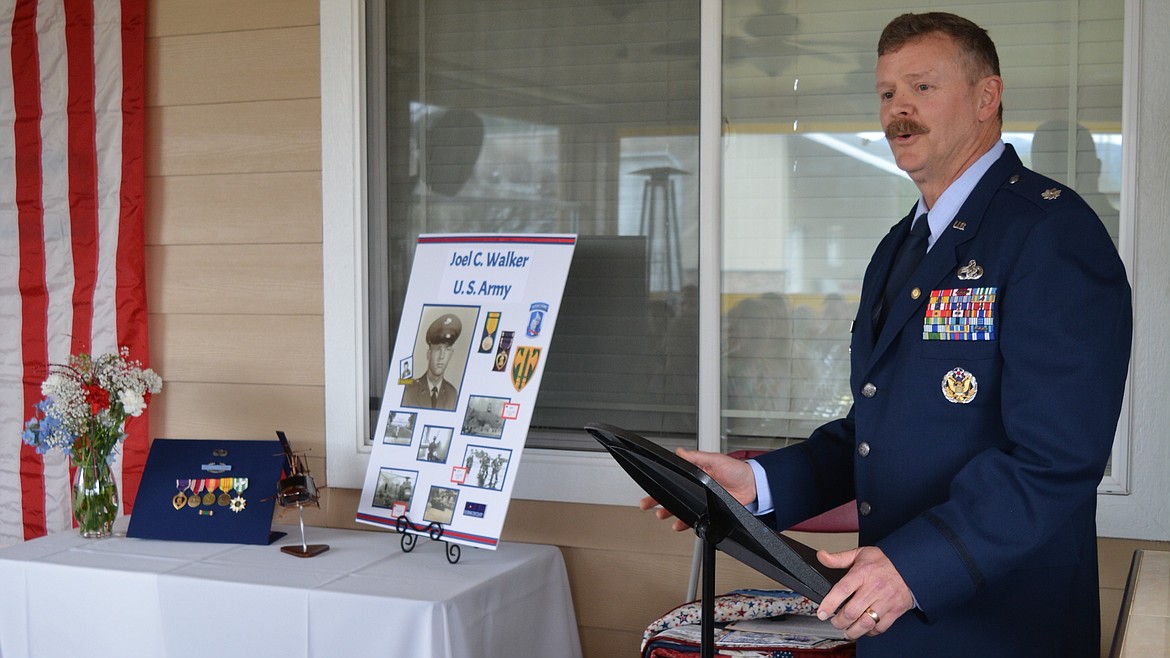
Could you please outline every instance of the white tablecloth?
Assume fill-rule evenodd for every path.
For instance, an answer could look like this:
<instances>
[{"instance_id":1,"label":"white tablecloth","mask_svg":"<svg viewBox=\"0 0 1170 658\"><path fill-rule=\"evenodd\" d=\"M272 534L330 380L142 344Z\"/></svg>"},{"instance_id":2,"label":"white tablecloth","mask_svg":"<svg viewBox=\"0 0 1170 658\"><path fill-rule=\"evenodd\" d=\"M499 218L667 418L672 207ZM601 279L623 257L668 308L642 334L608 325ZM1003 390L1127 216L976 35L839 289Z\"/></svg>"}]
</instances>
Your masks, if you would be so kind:
<instances>
[{"instance_id":1,"label":"white tablecloth","mask_svg":"<svg viewBox=\"0 0 1170 658\"><path fill-rule=\"evenodd\" d=\"M0 550L0 655L4 658L74 656L245 657L370 656L465 658L506 658L580 657L581 651L563 559L557 547L503 542L496 551L464 547L458 564L448 564L443 544L421 536L411 554L402 552L397 534L308 527L308 543L328 543L330 550L314 558L300 558L280 552L278 545L299 544L299 534L290 527L288 536L271 546L156 541L121 537L87 541L69 531Z\"/></svg>"}]
</instances>

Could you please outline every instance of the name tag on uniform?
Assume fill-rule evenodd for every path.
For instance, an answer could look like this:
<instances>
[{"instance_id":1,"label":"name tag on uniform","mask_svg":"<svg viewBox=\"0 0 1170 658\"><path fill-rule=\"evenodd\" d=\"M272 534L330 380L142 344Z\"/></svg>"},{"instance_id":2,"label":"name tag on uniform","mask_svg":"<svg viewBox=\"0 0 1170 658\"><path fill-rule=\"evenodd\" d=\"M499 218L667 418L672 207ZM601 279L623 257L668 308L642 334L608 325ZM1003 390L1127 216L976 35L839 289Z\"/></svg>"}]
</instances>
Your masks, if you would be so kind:
<instances>
[{"instance_id":1,"label":"name tag on uniform","mask_svg":"<svg viewBox=\"0 0 1170 658\"><path fill-rule=\"evenodd\" d=\"M997 339L996 330L997 288L993 287L979 288L939 289L931 292L924 319L923 340L993 340Z\"/></svg>"}]
</instances>

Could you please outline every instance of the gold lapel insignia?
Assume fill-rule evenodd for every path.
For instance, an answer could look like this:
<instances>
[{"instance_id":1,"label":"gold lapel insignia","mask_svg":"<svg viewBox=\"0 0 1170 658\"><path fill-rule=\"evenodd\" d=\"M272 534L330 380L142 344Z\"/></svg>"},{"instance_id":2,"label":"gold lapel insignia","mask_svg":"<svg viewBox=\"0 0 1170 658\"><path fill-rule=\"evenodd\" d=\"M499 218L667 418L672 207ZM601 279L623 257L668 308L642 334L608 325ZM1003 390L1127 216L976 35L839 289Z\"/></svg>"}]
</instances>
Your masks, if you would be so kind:
<instances>
[{"instance_id":1,"label":"gold lapel insignia","mask_svg":"<svg viewBox=\"0 0 1170 658\"><path fill-rule=\"evenodd\" d=\"M1048 200L1054 200L1058 198L1061 194L1061 189L1057 188L1050 188L1043 191L1041 195L1043 199Z\"/></svg>"},{"instance_id":2,"label":"gold lapel insignia","mask_svg":"<svg viewBox=\"0 0 1170 658\"><path fill-rule=\"evenodd\" d=\"M963 221L957 220L953 222L952 227L960 231L964 231L967 224Z\"/></svg>"},{"instance_id":3,"label":"gold lapel insignia","mask_svg":"<svg viewBox=\"0 0 1170 658\"><path fill-rule=\"evenodd\" d=\"M968 264L959 268L957 275L960 280L975 280L981 278L984 272L983 268L977 264L975 260L970 260Z\"/></svg>"},{"instance_id":4,"label":"gold lapel insignia","mask_svg":"<svg viewBox=\"0 0 1170 658\"><path fill-rule=\"evenodd\" d=\"M963 404L971 402L977 396L978 386L976 378L970 373L960 368L955 368L946 374L942 382L942 391L945 398L952 403Z\"/></svg>"}]
</instances>

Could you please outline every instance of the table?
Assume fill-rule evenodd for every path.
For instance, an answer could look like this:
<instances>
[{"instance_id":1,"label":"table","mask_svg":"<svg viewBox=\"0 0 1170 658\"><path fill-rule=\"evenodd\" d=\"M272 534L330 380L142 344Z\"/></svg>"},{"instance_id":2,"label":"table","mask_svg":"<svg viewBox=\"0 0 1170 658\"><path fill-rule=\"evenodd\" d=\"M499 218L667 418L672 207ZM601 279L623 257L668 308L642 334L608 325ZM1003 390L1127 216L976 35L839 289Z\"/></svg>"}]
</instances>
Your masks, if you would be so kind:
<instances>
[{"instance_id":1,"label":"table","mask_svg":"<svg viewBox=\"0 0 1170 658\"><path fill-rule=\"evenodd\" d=\"M563 559L557 547L503 542L496 551L464 547L457 565L448 564L444 544L421 536L411 554L401 551L398 534L309 527L308 542L329 544L330 550L312 559L283 554L277 546L300 543L296 528L276 528L290 534L270 546L158 541L117 536L99 540L84 540L74 532L63 532L0 550L0 655L4 658L77 655L179 657L217 655L248 656L375 656L461 658L533 656L580 658L581 650Z\"/></svg>"}]
</instances>

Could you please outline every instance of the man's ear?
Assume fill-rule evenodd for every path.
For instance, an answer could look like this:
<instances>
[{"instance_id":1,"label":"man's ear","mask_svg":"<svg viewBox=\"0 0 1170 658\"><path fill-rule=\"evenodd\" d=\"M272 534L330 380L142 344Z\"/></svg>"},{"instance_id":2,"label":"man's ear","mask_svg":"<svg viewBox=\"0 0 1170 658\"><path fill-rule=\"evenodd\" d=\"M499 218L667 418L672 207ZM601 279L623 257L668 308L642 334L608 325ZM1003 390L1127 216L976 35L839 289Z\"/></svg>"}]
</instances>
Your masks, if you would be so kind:
<instances>
[{"instance_id":1,"label":"man's ear","mask_svg":"<svg viewBox=\"0 0 1170 658\"><path fill-rule=\"evenodd\" d=\"M1002 100L1003 82L1001 77L996 75L985 76L978 84L979 90L979 121L985 121L997 117Z\"/></svg>"}]
</instances>

